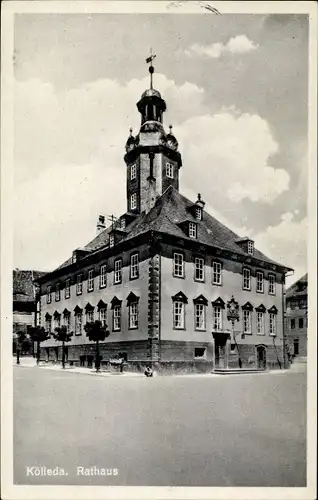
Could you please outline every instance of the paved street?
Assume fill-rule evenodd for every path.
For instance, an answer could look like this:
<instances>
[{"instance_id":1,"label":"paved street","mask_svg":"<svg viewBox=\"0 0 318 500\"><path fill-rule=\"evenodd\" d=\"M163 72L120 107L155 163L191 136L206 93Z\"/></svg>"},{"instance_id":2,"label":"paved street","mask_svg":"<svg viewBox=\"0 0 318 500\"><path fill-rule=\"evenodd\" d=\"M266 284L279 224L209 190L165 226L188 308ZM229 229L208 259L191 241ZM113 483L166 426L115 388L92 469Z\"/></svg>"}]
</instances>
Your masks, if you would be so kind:
<instances>
[{"instance_id":1,"label":"paved street","mask_svg":"<svg viewBox=\"0 0 318 500\"><path fill-rule=\"evenodd\" d=\"M305 486L306 378L305 367L299 372L201 377L156 377L152 379L116 376L105 378L32 367L14 366L14 413L15 425L14 450L15 454L14 481L19 484L58 484L212 486ZM27 466L61 467L69 474L64 476L27 476ZM77 475L77 467L94 468L118 469L118 475L99 476Z\"/></svg>"}]
</instances>

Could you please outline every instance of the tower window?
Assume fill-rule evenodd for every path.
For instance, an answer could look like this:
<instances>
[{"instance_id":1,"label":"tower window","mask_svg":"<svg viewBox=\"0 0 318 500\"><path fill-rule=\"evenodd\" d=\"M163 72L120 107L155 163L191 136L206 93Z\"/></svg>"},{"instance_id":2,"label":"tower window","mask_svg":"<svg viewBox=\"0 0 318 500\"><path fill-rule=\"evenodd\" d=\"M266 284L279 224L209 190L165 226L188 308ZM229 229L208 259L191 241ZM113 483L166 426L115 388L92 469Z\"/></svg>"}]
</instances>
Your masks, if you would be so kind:
<instances>
[{"instance_id":1,"label":"tower window","mask_svg":"<svg viewBox=\"0 0 318 500\"><path fill-rule=\"evenodd\" d=\"M133 193L130 198L130 209L133 210L137 209L137 194L135 193Z\"/></svg>"},{"instance_id":2,"label":"tower window","mask_svg":"<svg viewBox=\"0 0 318 500\"><path fill-rule=\"evenodd\" d=\"M132 166L131 164L130 171L130 176L131 180L134 180L136 177L137 172L136 165L137 164L133 164Z\"/></svg>"},{"instance_id":3,"label":"tower window","mask_svg":"<svg viewBox=\"0 0 318 500\"><path fill-rule=\"evenodd\" d=\"M195 223L191 222L189 224L189 237L192 238L196 238L197 236L197 228Z\"/></svg>"},{"instance_id":4,"label":"tower window","mask_svg":"<svg viewBox=\"0 0 318 500\"><path fill-rule=\"evenodd\" d=\"M173 164L169 163L166 163L166 176L169 178L173 179L174 177L174 168Z\"/></svg>"},{"instance_id":5,"label":"tower window","mask_svg":"<svg viewBox=\"0 0 318 500\"><path fill-rule=\"evenodd\" d=\"M196 207L195 210L195 215L196 219L201 220L202 218L202 211L201 207Z\"/></svg>"}]
</instances>

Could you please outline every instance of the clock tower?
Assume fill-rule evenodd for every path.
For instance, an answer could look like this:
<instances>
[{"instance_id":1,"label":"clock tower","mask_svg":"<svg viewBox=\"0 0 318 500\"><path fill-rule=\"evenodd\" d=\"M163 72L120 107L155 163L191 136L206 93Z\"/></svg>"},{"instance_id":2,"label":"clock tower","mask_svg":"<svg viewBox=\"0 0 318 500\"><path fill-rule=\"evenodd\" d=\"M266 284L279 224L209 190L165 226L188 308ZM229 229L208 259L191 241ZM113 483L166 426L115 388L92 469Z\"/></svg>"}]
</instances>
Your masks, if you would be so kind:
<instances>
[{"instance_id":1,"label":"clock tower","mask_svg":"<svg viewBox=\"0 0 318 500\"><path fill-rule=\"evenodd\" d=\"M159 196L171 185L179 190L179 170L182 165L181 156L178 150L178 142L172 131L172 126L169 127L169 133L165 131L163 124L163 114L166 109L166 104L159 91L153 88L153 77L154 69L152 63L149 68L150 78L150 88L144 91L137 104L137 108L141 115L141 126L138 134L134 137L130 128L130 135L126 143L126 153L124 157L127 171L126 181L127 195L127 211L137 214L150 211ZM145 61L151 64L156 55L152 55Z\"/></svg>"}]
</instances>

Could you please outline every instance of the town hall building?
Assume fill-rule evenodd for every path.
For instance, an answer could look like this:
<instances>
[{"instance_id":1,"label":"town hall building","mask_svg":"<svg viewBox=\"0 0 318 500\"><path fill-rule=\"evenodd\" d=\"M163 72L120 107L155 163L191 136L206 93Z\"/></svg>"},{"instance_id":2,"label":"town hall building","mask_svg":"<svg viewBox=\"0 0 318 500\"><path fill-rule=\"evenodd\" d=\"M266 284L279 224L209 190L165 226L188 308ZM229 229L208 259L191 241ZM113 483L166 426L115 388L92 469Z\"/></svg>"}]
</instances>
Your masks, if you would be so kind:
<instances>
[{"instance_id":1,"label":"town hall building","mask_svg":"<svg viewBox=\"0 0 318 500\"><path fill-rule=\"evenodd\" d=\"M85 323L98 319L107 326L111 334L100 345L102 364L117 355L124 357L130 369L139 370L149 363L159 371L196 371L209 372L217 368L268 368L284 366L284 293L285 275L290 269L275 262L256 249L251 238L241 238L206 212L203 198L199 193L194 201L188 199L179 192L179 173L182 166L182 159L177 140L171 127L166 131L163 124L166 103L159 91L152 87L153 65L150 69L150 88L143 93L137 105L141 118L140 131L134 136L130 130L125 153L127 211L105 228L105 217L99 215L96 237L83 248L74 250L72 256L58 268L36 280L40 287L39 322L50 333L63 324L73 335L66 348L68 361L78 365L92 366L95 344L89 341L84 330ZM53 338L41 343L41 359L54 361L59 355L58 344ZM231 316L230 304L234 304L235 314Z\"/></svg>"}]
</instances>

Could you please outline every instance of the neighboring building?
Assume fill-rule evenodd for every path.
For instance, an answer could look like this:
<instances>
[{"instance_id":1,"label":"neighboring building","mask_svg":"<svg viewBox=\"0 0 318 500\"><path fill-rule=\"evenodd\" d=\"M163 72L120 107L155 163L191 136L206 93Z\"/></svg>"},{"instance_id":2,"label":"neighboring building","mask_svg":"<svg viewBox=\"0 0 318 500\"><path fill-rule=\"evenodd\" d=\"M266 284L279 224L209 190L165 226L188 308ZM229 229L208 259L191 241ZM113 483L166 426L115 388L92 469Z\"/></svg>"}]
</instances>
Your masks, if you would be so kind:
<instances>
[{"instance_id":1,"label":"neighboring building","mask_svg":"<svg viewBox=\"0 0 318 500\"><path fill-rule=\"evenodd\" d=\"M13 333L14 339L17 332L20 331L27 333L28 326L35 326L37 319L37 295L39 292L39 288L33 281L47 273L36 271L15 269L13 272ZM15 343L13 343L13 348L15 352Z\"/></svg>"},{"instance_id":2,"label":"neighboring building","mask_svg":"<svg viewBox=\"0 0 318 500\"><path fill-rule=\"evenodd\" d=\"M118 353L123 355L131 366L139 369L149 362L159 370L167 368L209 371L214 367L238 367L240 355L244 367L274 367L283 364L283 296L285 275L290 269L271 260L255 248L252 240L239 237L204 210L205 203L199 194L196 201L190 201L179 193L179 173L182 163L177 140L170 129L168 134L163 128L163 115L167 104L154 88L145 91L137 104L141 117L140 132L134 137L131 131L125 147L127 210L109 227L105 229L105 218L100 215L97 225L97 236L83 248L74 250L72 257L52 272L38 279L40 287L40 322L50 333L62 323L75 333L67 348L68 360L81 365L91 365L95 347L87 338L83 328L86 322L99 319L108 325L111 334L100 347L104 362ZM227 303L233 295L239 306L239 320L235 325L235 339L231 330L231 323L227 318ZM55 340L48 340L43 345L41 354L43 358L55 360L57 351Z\"/></svg>"},{"instance_id":3,"label":"neighboring building","mask_svg":"<svg viewBox=\"0 0 318 500\"><path fill-rule=\"evenodd\" d=\"M308 307L308 275L306 274L286 290L286 330L289 349L292 356L307 356L307 330L308 324L307 320L308 314L307 315Z\"/></svg>"}]
</instances>

